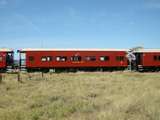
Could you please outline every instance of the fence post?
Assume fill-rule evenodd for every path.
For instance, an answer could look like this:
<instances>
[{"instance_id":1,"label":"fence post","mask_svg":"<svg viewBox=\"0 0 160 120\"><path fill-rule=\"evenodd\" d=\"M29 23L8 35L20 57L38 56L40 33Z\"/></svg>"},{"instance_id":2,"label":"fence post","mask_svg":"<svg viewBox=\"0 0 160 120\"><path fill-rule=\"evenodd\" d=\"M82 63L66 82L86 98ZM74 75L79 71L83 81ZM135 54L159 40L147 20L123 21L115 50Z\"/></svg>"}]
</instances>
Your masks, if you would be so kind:
<instances>
[{"instance_id":1,"label":"fence post","mask_svg":"<svg viewBox=\"0 0 160 120\"><path fill-rule=\"evenodd\" d=\"M30 81L32 78L32 77L28 72L28 77Z\"/></svg>"},{"instance_id":2,"label":"fence post","mask_svg":"<svg viewBox=\"0 0 160 120\"><path fill-rule=\"evenodd\" d=\"M2 81L3 77L1 73L0 74L0 83L2 83Z\"/></svg>"},{"instance_id":3,"label":"fence post","mask_svg":"<svg viewBox=\"0 0 160 120\"><path fill-rule=\"evenodd\" d=\"M44 78L44 74L42 70L41 74L42 72L42 78Z\"/></svg>"},{"instance_id":4,"label":"fence post","mask_svg":"<svg viewBox=\"0 0 160 120\"><path fill-rule=\"evenodd\" d=\"M17 81L21 83L22 83L21 76L20 77L20 72L18 70L17 77Z\"/></svg>"}]
</instances>

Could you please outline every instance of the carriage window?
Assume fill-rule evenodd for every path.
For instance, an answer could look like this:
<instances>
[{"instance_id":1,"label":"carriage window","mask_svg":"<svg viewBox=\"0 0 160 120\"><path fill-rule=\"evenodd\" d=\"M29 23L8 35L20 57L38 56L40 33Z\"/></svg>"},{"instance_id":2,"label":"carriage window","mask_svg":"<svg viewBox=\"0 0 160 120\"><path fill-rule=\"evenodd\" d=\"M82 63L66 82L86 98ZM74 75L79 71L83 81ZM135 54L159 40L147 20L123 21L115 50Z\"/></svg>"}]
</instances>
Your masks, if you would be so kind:
<instances>
[{"instance_id":1,"label":"carriage window","mask_svg":"<svg viewBox=\"0 0 160 120\"><path fill-rule=\"evenodd\" d=\"M1 55L0 57L0 62L4 61L3 60L3 57Z\"/></svg>"},{"instance_id":2,"label":"carriage window","mask_svg":"<svg viewBox=\"0 0 160 120\"><path fill-rule=\"evenodd\" d=\"M52 57L50 56L45 56L41 58L41 61L44 62L49 61L47 62L52 61Z\"/></svg>"},{"instance_id":3,"label":"carriage window","mask_svg":"<svg viewBox=\"0 0 160 120\"><path fill-rule=\"evenodd\" d=\"M154 56L154 61L157 61L158 60L158 56Z\"/></svg>"},{"instance_id":4,"label":"carriage window","mask_svg":"<svg viewBox=\"0 0 160 120\"><path fill-rule=\"evenodd\" d=\"M57 56L56 59L56 61L64 62L67 61L67 57L65 56Z\"/></svg>"},{"instance_id":5,"label":"carriage window","mask_svg":"<svg viewBox=\"0 0 160 120\"><path fill-rule=\"evenodd\" d=\"M29 61L34 61L34 57L33 56L29 56Z\"/></svg>"},{"instance_id":6,"label":"carriage window","mask_svg":"<svg viewBox=\"0 0 160 120\"><path fill-rule=\"evenodd\" d=\"M71 59L71 61L81 61L82 57L81 59L81 56L72 56Z\"/></svg>"},{"instance_id":7,"label":"carriage window","mask_svg":"<svg viewBox=\"0 0 160 120\"><path fill-rule=\"evenodd\" d=\"M85 59L87 61L96 61L96 57L94 56L86 56Z\"/></svg>"},{"instance_id":8,"label":"carriage window","mask_svg":"<svg viewBox=\"0 0 160 120\"><path fill-rule=\"evenodd\" d=\"M51 56L47 56L47 61L52 61L52 57Z\"/></svg>"},{"instance_id":9,"label":"carriage window","mask_svg":"<svg viewBox=\"0 0 160 120\"><path fill-rule=\"evenodd\" d=\"M43 62L47 61L47 58L46 57L42 57L41 60Z\"/></svg>"},{"instance_id":10,"label":"carriage window","mask_svg":"<svg viewBox=\"0 0 160 120\"><path fill-rule=\"evenodd\" d=\"M118 61L124 61L124 57L122 56L117 56L116 59Z\"/></svg>"},{"instance_id":11,"label":"carriage window","mask_svg":"<svg viewBox=\"0 0 160 120\"><path fill-rule=\"evenodd\" d=\"M109 56L101 56L100 59L100 61L109 61L110 57L109 59Z\"/></svg>"}]
</instances>

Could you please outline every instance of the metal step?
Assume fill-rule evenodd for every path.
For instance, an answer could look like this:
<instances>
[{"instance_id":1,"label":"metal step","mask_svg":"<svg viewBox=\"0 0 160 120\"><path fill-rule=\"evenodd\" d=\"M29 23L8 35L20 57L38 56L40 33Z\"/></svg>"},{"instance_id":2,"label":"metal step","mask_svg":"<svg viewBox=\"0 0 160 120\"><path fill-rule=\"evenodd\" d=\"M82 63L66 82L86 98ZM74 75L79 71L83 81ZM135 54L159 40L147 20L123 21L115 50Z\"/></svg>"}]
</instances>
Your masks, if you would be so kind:
<instances>
[{"instance_id":1,"label":"metal step","mask_svg":"<svg viewBox=\"0 0 160 120\"><path fill-rule=\"evenodd\" d=\"M143 71L144 69L142 65L138 65L138 71Z\"/></svg>"}]
</instances>

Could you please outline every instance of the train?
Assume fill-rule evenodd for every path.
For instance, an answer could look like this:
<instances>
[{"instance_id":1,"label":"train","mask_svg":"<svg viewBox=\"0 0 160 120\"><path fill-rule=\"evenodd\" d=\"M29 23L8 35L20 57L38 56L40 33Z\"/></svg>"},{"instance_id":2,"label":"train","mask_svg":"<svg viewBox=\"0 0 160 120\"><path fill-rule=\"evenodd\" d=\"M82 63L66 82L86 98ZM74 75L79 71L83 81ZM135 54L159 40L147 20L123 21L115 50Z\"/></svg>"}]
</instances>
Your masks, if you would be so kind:
<instances>
[{"instance_id":1,"label":"train","mask_svg":"<svg viewBox=\"0 0 160 120\"><path fill-rule=\"evenodd\" d=\"M4 49L0 49L0 72L6 72L8 68L9 69L13 69L14 65L14 53L13 49L8 49L4 48L6 49L2 48Z\"/></svg>"},{"instance_id":2,"label":"train","mask_svg":"<svg viewBox=\"0 0 160 120\"><path fill-rule=\"evenodd\" d=\"M21 49L17 50L17 51L19 55L18 62L19 62L18 67L19 70L25 70L29 72L41 71L44 72L55 71L53 72L62 71L107 71L124 70L130 67L131 70L140 71L160 71L160 49L139 49L135 50L131 49L31 49L27 48L29 49ZM15 69L14 49L0 49L0 72L5 72L9 69ZM128 55L133 55L129 57Z\"/></svg>"}]
</instances>

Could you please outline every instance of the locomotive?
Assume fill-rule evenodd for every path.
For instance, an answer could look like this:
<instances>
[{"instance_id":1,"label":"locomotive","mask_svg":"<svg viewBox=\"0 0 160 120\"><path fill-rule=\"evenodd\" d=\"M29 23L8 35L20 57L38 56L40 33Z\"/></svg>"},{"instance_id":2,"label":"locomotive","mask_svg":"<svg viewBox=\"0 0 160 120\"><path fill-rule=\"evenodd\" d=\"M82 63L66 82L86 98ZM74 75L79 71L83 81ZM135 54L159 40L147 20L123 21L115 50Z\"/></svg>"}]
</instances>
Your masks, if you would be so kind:
<instances>
[{"instance_id":1,"label":"locomotive","mask_svg":"<svg viewBox=\"0 0 160 120\"><path fill-rule=\"evenodd\" d=\"M19 55L19 69L22 70L26 70L29 72L38 71L42 71L47 72L51 70L54 71L82 71L80 70L87 71L96 71L98 70L103 71L110 70L108 71L120 70L124 70L128 68L128 66L130 66L132 70L143 71L159 71L160 69L160 49L140 49L131 51L128 49L21 49L17 51ZM1 71L5 71L8 69L14 69L14 53L12 49L0 49L0 69ZM130 61L127 56L129 52L134 56L136 56L134 60Z\"/></svg>"}]
</instances>

